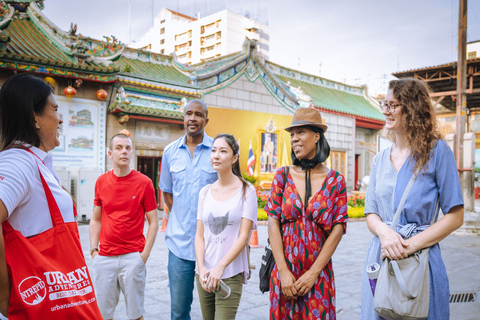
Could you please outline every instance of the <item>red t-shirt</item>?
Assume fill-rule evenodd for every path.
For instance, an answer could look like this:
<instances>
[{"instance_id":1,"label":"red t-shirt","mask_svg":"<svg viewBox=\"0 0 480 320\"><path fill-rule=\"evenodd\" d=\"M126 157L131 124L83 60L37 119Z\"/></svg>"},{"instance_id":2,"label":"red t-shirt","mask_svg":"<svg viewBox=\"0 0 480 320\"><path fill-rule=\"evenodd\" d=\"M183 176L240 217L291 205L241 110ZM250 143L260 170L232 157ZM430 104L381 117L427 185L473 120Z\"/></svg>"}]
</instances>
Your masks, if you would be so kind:
<instances>
[{"instance_id":1,"label":"red t-shirt","mask_svg":"<svg viewBox=\"0 0 480 320\"><path fill-rule=\"evenodd\" d=\"M134 170L128 175L124 177L116 177L112 170L100 176L96 182L94 205L102 207L102 210L99 254L103 256L113 256L135 252L142 252L145 244L145 238L143 232L144 228L145 212L153 210L157 207L153 185L151 180L146 176Z\"/></svg>"}]
</instances>

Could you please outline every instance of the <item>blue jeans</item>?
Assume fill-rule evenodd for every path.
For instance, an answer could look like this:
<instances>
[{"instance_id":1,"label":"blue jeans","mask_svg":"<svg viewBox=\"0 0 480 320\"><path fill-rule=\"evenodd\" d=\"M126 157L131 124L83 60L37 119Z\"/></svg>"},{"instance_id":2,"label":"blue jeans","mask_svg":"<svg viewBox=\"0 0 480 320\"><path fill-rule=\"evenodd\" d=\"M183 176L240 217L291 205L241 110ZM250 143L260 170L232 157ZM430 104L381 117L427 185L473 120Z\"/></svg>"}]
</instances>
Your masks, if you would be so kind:
<instances>
[{"instance_id":1,"label":"blue jeans","mask_svg":"<svg viewBox=\"0 0 480 320\"><path fill-rule=\"evenodd\" d=\"M193 300L193 296L195 268L195 261L185 260L178 257L169 251L168 266L169 285L170 289L171 307L171 320L190 320L191 305Z\"/></svg>"}]
</instances>

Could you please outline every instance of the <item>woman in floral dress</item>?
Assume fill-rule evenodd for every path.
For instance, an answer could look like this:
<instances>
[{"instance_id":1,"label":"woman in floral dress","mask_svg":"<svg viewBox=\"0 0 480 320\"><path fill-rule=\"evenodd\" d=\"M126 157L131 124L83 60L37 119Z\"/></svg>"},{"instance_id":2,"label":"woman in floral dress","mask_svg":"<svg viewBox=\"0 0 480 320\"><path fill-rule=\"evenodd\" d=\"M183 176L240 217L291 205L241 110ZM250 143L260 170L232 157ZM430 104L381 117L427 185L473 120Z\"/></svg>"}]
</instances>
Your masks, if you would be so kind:
<instances>
[{"instance_id":1,"label":"woman in floral dress","mask_svg":"<svg viewBox=\"0 0 480 320\"><path fill-rule=\"evenodd\" d=\"M293 165L288 169L284 167L277 170L272 185L271 193L265 209L269 216L269 234L272 250L276 263L271 275L270 290L270 319L335 319L335 287L331 257L346 230L347 214L347 205L345 179L341 174L321 164L329 157L330 148L324 136L327 127L322 122L321 115L316 109L302 108L295 112L291 126L285 129L291 134L291 141Z\"/></svg>"}]
</instances>

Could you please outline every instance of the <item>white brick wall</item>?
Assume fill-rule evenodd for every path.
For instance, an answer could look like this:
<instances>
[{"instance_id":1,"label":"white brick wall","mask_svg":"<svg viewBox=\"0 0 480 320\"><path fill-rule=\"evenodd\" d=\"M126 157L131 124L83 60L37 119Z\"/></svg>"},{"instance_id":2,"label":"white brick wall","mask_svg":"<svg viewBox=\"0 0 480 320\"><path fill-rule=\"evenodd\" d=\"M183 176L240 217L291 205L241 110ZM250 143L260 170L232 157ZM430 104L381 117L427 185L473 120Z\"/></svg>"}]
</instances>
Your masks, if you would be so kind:
<instances>
[{"instance_id":1,"label":"white brick wall","mask_svg":"<svg viewBox=\"0 0 480 320\"><path fill-rule=\"evenodd\" d=\"M325 119L325 123L328 127L326 134L326 137L332 151L341 151L346 152L346 172L347 188L349 192L353 190L354 182L355 145L355 134L354 119L323 112L321 117Z\"/></svg>"}]
</instances>

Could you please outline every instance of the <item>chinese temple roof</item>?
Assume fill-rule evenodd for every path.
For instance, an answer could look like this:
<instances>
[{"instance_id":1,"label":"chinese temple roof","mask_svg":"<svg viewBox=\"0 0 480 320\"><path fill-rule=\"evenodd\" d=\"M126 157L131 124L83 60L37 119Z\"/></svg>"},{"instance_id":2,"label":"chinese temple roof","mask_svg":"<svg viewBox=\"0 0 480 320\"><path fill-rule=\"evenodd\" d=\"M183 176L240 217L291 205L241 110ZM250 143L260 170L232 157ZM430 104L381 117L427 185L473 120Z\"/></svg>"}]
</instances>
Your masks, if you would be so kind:
<instances>
[{"instance_id":1,"label":"chinese temple roof","mask_svg":"<svg viewBox=\"0 0 480 320\"><path fill-rule=\"evenodd\" d=\"M313 84L305 81L293 79L283 76L279 76L280 79L286 83L289 83L291 87L300 88L304 91L304 93L312 98L313 105L318 108L339 113L378 120L383 122L385 117L380 111L380 110L367 101L363 95L349 93L344 91Z\"/></svg>"},{"instance_id":2,"label":"chinese temple roof","mask_svg":"<svg viewBox=\"0 0 480 320\"><path fill-rule=\"evenodd\" d=\"M72 24L70 32L62 31L44 16L36 2L24 0L25 1L7 1L0 4L0 68L12 69L102 82L116 82L115 74L119 71L119 67L114 61L120 56L124 49L124 45L119 42L114 38L106 38L106 41L99 41L76 34L76 26Z\"/></svg>"},{"instance_id":3,"label":"chinese temple roof","mask_svg":"<svg viewBox=\"0 0 480 320\"><path fill-rule=\"evenodd\" d=\"M367 96L364 88L351 86L306 74L267 61L258 53L255 41L246 39L241 51L193 65L185 65L178 62L176 55L164 55L136 49L127 48L113 37L106 37L104 42L76 34L76 24L67 32L57 28L42 12L43 0L0 0L0 69L10 69L94 81L115 83L117 93L108 110L121 116L132 115L172 119L176 121L181 118L185 99L202 99L203 95L227 87L243 75L253 82L259 79L274 98L286 109L293 114L296 109L302 107L315 107L326 111L373 121L376 126L384 124L384 117L375 105Z\"/></svg>"},{"instance_id":4,"label":"chinese temple roof","mask_svg":"<svg viewBox=\"0 0 480 320\"><path fill-rule=\"evenodd\" d=\"M172 65L172 56L164 56L143 51L139 51L132 49L128 49L117 62L120 67L119 77L122 79L135 79L141 82L151 81L180 86L194 87L188 84L189 80L189 76L181 72Z\"/></svg>"}]
</instances>

